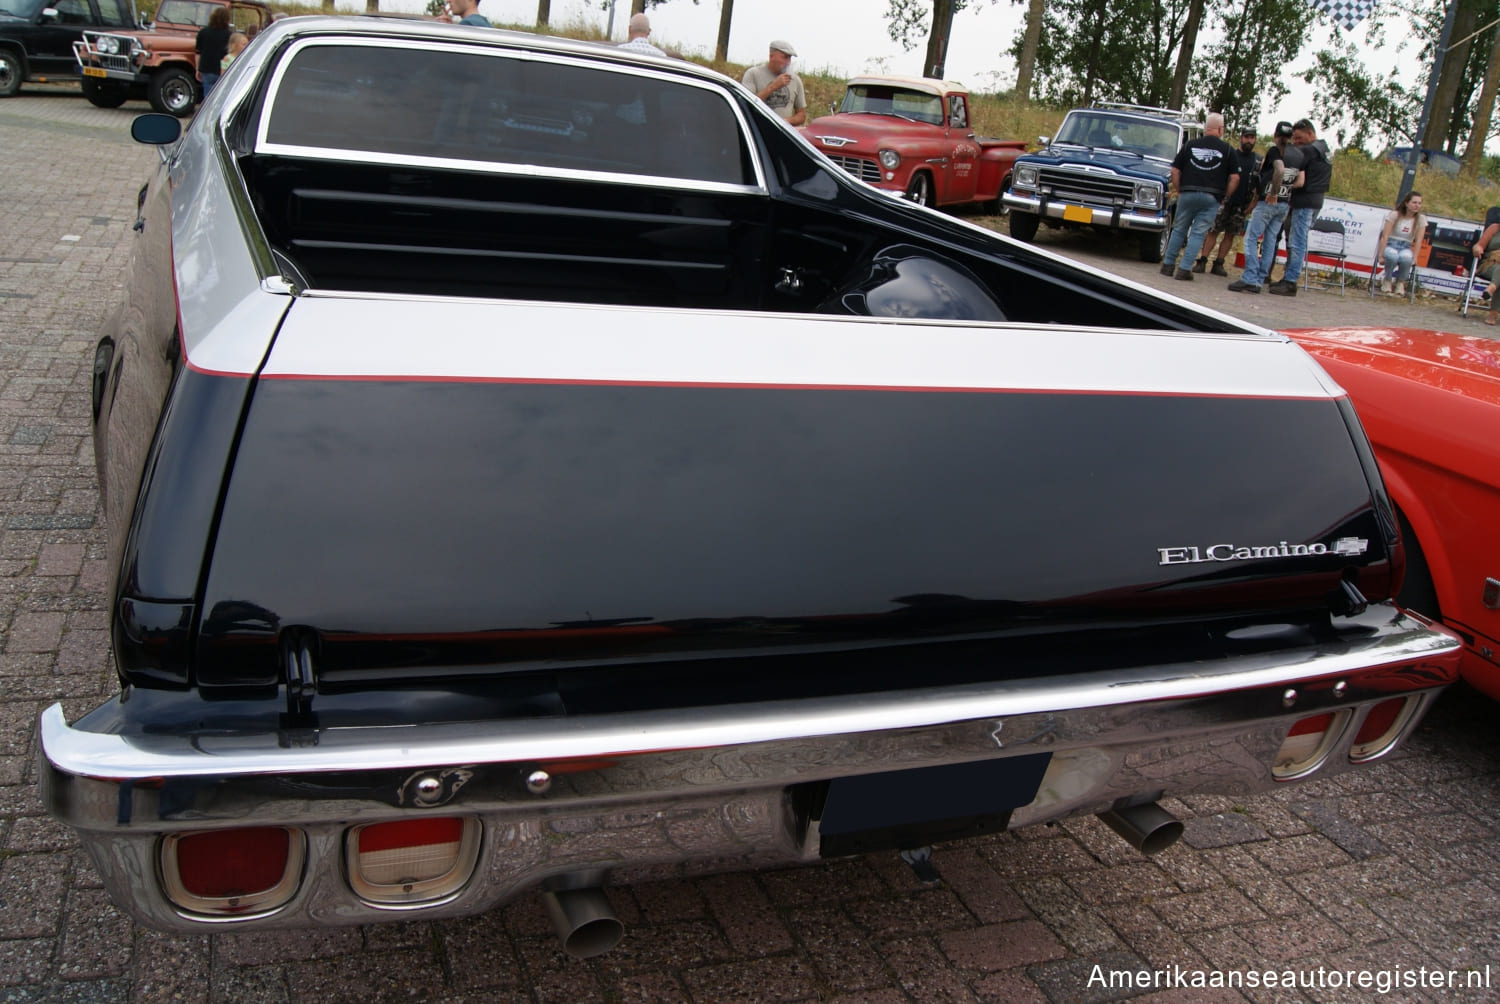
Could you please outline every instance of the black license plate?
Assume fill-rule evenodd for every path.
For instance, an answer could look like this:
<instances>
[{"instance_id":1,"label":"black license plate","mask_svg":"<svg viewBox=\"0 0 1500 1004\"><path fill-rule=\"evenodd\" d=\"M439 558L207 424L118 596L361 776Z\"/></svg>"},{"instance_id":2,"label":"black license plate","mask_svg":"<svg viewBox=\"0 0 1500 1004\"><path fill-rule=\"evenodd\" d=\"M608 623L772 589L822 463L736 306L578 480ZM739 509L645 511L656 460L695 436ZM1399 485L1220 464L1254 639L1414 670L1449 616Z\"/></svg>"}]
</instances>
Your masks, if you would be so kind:
<instances>
[{"instance_id":1,"label":"black license plate","mask_svg":"<svg viewBox=\"0 0 1500 1004\"><path fill-rule=\"evenodd\" d=\"M819 821L822 855L837 856L882 849L905 849L1002 830L1007 826L1011 810L1028 804L1036 797L1051 754L1042 753L830 780Z\"/></svg>"}]
</instances>

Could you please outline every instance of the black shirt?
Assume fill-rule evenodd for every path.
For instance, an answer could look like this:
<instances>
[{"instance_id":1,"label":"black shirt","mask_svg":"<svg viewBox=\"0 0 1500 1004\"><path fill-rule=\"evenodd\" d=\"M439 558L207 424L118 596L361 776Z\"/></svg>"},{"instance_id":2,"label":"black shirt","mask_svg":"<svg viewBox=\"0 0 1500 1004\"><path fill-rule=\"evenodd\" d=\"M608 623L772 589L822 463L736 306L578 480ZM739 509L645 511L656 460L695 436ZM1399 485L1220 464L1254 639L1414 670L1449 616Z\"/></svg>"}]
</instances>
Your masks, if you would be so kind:
<instances>
[{"instance_id":1,"label":"black shirt","mask_svg":"<svg viewBox=\"0 0 1500 1004\"><path fill-rule=\"evenodd\" d=\"M1329 190L1331 179L1331 165L1323 151L1315 142L1298 147L1304 157L1303 168L1306 176L1303 188L1292 191L1291 204L1292 209L1317 209L1322 207L1324 194Z\"/></svg>"},{"instance_id":2,"label":"black shirt","mask_svg":"<svg viewBox=\"0 0 1500 1004\"><path fill-rule=\"evenodd\" d=\"M1256 176L1261 164L1261 156L1253 151L1245 152L1240 149L1234 149L1235 160L1238 165L1239 182L1234 192L1228 199L1226 204L1234 208L1242 207L1248 204L1256 189Z\"/></svg>"},{"instance_id":3,"label":"black shirt","mask_svg":"<svg viewBox=\"0 0 1500 1004\"><path fill-rule=\"evenodd\" d=\"M199 31L196 37L196 49L198 56L198 67L200 74L217 74L221 72L222 59L226 55L231 34L231 29L206 27Z\"/></svg>"},{"instance_id":4,"label":"black shirt","mask_svg":"<svg viewBox=\"0 0 1500 1004\"><path fill-rule=\"evenodd\" d=\"M1239 169L1235 150L1218 137L1205 135L1186 144L1178 153L1171 165L1180 172L1179 192L1199 191L1211 193L1222 199L1227 189L1229 178Z\"/></svg>"}]
</instances>

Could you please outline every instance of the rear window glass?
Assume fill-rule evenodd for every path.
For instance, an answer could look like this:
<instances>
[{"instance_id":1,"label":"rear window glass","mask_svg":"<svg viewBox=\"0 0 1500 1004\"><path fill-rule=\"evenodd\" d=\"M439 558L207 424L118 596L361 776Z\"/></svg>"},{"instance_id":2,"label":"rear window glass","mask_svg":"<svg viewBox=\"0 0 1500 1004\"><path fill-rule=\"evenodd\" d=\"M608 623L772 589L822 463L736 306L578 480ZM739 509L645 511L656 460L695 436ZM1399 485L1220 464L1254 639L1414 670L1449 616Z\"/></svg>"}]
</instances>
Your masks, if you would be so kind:
<instances>
[{"instance_id":1,"label":"rear window glass","mask_svg":"<svg viewBox=\"0 0 1500 1004\"><path fill-rule=\"evenodd\" d=\"M754 183L738 121L725 97L717 90L626 72L440 47L428 48L339 44L306 46L295 52L279 82L265 127L264 142L277 145L660 177L744 185Z\"/></svg>"}]
</instances>

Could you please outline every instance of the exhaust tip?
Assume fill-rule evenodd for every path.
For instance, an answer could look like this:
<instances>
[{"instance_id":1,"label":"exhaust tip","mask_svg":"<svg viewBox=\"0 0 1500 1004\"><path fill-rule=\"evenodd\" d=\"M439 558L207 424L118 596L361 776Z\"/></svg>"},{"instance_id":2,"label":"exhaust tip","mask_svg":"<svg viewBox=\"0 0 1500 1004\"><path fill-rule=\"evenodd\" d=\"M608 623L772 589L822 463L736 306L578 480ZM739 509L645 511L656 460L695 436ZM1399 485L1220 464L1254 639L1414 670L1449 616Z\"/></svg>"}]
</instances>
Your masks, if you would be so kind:
<instances>
[{"instance_id":1,"label":"exhaust tip","mask_svg":"<svg viewBox=\"0 0 1500 1004\"><path fill-rule=\"evenodd\" d=\"M573 957L582 959L600 955L614 948L623 939L624 927L616 916L607 898L599 887L574 890L544 891L542 895L550 918L566 953Z\"/></svg>"},{"instance_id":2,"label":"exhaust tip","mask_svg":"<svg viewBox=\"0 0 1500 1004\"><path fill-rule=\"evenodd\" d=\"M1149 856L1156 854L1170 846L1180 838L1184 830L1184 824L1154 802L1122 807L1097 814L1098 818L1119 834L1134 847Z\"/></svg>"}]
</instances>

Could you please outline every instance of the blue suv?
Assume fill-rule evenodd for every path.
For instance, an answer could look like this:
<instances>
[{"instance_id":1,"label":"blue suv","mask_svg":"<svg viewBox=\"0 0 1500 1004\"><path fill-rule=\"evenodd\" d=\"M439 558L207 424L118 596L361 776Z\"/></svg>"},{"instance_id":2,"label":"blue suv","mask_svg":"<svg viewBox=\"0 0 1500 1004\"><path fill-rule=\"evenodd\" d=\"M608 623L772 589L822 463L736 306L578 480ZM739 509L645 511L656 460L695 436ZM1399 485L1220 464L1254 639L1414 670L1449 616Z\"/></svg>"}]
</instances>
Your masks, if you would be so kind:
<instances>
[{"instance_id":1,"label":"blue suv","mask_svg":"<svg viewBox=\"0 0 1500 1004\"><path fill-rule=\"evenodd\" d=\"M1011 236L1030 242L1043 221L1050 227L1085 225L1137 234L1142 261L1161 262L1171 223L1171 209L1164 195L1169 186L1171 162L1184 143L1203 134L1202 125L1173 110L1136 105L1104 103L1068 112L1055 138L1042 137L1043 151L1016 159L1011 186L1001 198L1009 213Z\"/></svg>"}]
</instances>

